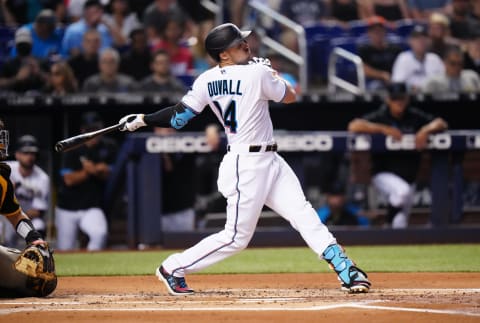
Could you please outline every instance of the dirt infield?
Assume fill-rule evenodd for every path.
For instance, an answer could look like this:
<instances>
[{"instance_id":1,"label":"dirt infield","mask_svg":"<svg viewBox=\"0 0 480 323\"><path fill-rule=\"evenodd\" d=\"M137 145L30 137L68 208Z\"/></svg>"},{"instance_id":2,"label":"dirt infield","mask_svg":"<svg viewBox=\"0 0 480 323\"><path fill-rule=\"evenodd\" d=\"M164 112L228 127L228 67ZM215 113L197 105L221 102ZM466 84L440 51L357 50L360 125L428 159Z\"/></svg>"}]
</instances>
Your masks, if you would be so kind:
<instances>
[{"instance_id":1,"label":"dirt infield","mask_svg":"<svg viewBox=\"0 0 480 323\"><path fill-rule=\"evenodd\" d=\"M197 291L196 295L181 297L168 296L163 285L153 276L113 277L60 277L57 290L48 298L0 299L0 322L68 322L72 323L97 321L106 322L231 322L316 322L337 320L343 322L480 322L480 273L421 273L395 274L373 273L369 275L374 286L369 294L353 295L340 291L334 273L324 274L228 275L192 275L188 277L189 285Z\"/></svg>"}]
</instances>

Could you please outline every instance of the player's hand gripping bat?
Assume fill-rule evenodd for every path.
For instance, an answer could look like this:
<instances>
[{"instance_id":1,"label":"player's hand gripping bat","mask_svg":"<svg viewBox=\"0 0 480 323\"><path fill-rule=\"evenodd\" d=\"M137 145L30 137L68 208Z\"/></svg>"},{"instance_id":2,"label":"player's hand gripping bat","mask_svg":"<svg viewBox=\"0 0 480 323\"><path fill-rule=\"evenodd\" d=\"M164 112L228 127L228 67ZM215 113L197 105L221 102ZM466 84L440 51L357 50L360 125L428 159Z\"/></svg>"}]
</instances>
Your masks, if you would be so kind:
<instances>
[{"instance_id":1,"label":"player's hand gripping bat","mask_svg":"<svg viewBox=\"0 0 480 323\"><path fill-rule=\"evenodd\" d=\"M124 127L124 123L120 123L104 128L94 131L85 133L75 136L67 138L63 140L57 142L54 147L56 152L65 152L76 148L80 146L89 140L98 136L106 134L114 131L119 130Z\"/></svg>"}]
</instances>

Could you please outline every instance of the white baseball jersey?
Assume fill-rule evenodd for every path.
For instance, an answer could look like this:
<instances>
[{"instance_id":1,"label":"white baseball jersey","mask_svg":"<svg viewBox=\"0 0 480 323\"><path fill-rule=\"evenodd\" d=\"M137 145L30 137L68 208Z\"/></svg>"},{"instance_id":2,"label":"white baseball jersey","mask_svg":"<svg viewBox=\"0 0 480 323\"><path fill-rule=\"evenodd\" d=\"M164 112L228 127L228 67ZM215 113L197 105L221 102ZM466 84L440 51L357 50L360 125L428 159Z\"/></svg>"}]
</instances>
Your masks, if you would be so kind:
<instances>
[{"instance_id":1,"label":"white baseball jersey","mask_svg":"<svg viewBox=\"0 0 480 323\"><path fill-rule=\"evenodd\" d=\"M48 208L48 201L50 189L50 185L49 176L39 167L35 164L32 174L26 177L22 176L19 171L20 166L18 161L8 161L7 163L11 169L11 173L10 178L15 187L15 193L21 207L26 211L30 209L34 209L42 211L46 211Z\"/></svg>"},{"instance_id":2,"label":"white baseball jersey","mask_svg":"<svg viewBox=\"0 0 480 323\"><path fill-rule=\"evenodd\" d=\"M268 109L268 100L283 101L287 88L285 81L278 77L272 69L264 65L258 63L250 65L235 65L222 68L217 66L201 74L194 83L192 89L182 98L182 103L198 114L208 104L225 127L229 143L233 149L229 149L220 165L217 183L219 190L227 201L225 230L205 238L194 246L182 252L171 255L161 264L167 272L180 277L186 274L198 271L224 259L238 252L247 246L253 235L264 204L287 220L293 227L299 231L306 242L320 257L328 246L337 242L319 218L310 203L306 199L296 175L283 158L274 151L264 148L273 143L273 128ZM241 146L250 148L253 145L260 145L266 150L256 151L237 149Z\"/></svg>"},{"instance_id":3,"label":"white baseball jersey","mask_svg":"<svg viewBox=\"0 0 480 323\"><path fill-rule=\"evenodd\" d=\"M200 113L208 104L224 127L230 144L256 144L273 142L273 128L268 108L268 100L279 102L284 98L286 91L286 86L283 80L276 76L276 72L264 64L250 64L227 66L222 68L217 66L201 74L195 81L192 88L182 99L182 103L191 109L196 113Z\"/></svg>"},{"instance_id":4,"label":"white baseball jersey","mask_svg":"<svg viewBox=\"0 0 480 323\"><path fill-rule=\"evenodd\" d=\"M392 69L392 81L397 82L405 82L410 88L414 87L418 89L422 89L428 78L437 75L443 75L445 70L444 64L439 56L433 53L426 53L424 60L420 61L415 57L412 51L404 51L397 56Z\"/></svg>"}]
</instances>

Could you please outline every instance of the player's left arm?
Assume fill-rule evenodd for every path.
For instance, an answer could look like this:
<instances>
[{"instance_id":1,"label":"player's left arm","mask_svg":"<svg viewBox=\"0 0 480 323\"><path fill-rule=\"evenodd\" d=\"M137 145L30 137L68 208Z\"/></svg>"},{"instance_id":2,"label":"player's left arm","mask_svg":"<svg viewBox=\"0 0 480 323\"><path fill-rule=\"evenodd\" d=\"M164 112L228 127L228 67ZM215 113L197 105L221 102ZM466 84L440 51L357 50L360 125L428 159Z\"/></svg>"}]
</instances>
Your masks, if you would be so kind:
<instances>
[{"instance_id":1,"label":"player's left arm","mask_svg":"<svg viewBox=\"0 0 480 323\"><path fill-rule=\"evenodd\" d=\"M418 130L415 137L416 144L416 148L420 150L425 149L427 145L428 141L428 136L431 134L443 131L447 129L448 129L448 123L443 119L439 117L437 117L431 121L426 124Z\"/></svg>"}]
</instances>

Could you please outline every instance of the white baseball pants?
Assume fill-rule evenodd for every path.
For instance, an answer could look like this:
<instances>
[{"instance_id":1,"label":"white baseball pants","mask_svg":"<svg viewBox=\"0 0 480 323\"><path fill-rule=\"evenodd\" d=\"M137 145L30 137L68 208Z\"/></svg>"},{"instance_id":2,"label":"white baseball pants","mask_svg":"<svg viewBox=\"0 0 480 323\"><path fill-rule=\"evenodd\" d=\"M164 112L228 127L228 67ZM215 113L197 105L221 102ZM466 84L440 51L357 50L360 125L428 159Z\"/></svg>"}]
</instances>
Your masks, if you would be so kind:
<instances>
[{"instance_id":1,"label":"white baseball pants","mask_svg":"<svg viewBox=\"0 0 480 323\"><path fill-rule=\"evenodd\" d=\"M57 207L55 214L55 220L57 235L57 240L56 249L61 250L70 250L77 249L77 241L78 229L80 229L90 238L87 246L87 250L91 251L104 249L106 244L108 229L107 221L104 212L99 208L91 208L83 210L68 210Z\"/></svg>"},{"instance_id":2,"label":"white baseball pants","mask_svg":"<svg viewBox=\"0 0 480 323\"><path fill-rule=\"evenodd\" d=\"M386 196L389 203L393 206L401 209L394 217L392 223L392 228L406 228L408 225L408 221L413 199L414 188L402 178L392 173L386 172L381 172L372 177L372 182L378 191Z\"/></svg>"},{"instance_id":3,"label":"white baseball pants","mask_svg":"<svg viewBox=\"0 0 480 323\"><path fill-rule=\"evenodd\" d=\"M293 227L298 231L311 249L321 258L324 250L336 240L319 218L311 205L306 199L298 179L288 164L276 152L243 153L229 152L224 157L219 170L218 186L219 190L227 199L226 224L222 231L207 237L192 247L181 253L170 255L163 263L164 268L170 273L181 278L186 274L198 271L231 256L247 247L254 233L262 208L266 205L290 222Z\"/></svg>"}]
</instances>

